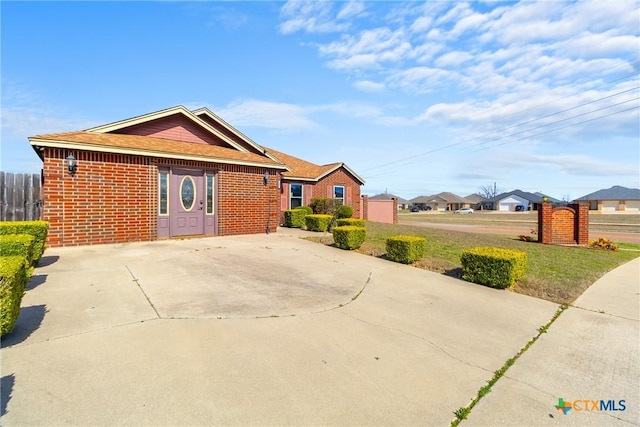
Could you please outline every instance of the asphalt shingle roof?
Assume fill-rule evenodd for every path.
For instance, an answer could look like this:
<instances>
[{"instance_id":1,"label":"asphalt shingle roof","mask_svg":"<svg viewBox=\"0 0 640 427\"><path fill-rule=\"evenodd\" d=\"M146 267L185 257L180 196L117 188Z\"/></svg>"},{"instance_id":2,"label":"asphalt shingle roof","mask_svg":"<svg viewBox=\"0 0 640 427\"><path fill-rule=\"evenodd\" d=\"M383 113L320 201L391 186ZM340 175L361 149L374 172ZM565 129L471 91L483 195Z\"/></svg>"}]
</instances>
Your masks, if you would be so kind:
<instances>
[{"instance_id":1,"label":"asphalt shingle roof","mask_svg":"<svg viewBox=\"0 0 640 427\"><path fill-rule=\"evenodd\" d=\"M602 189L592 193L588 194L575 200L640 200L640 189L623 187L621 186L614 186L608 189Z\"/></svg>"},{"instance_id":2,"label":"asphalt shingle roof","mask_svg":"<svg viewBox=\"0 0 640 427\"><path fill-rule=\"evenodd\" d=\"M133 150L151 156L159 154L169 154L179 158L182 155L201 157L213 161L231 161L264 165L272 165L282 168L283 165L263 155L240 151L236 149L206 144L202 144L145 136L110 133L97 133L85 131L41 135L29 138L34 141L75 143L85 146L87 150L104 147L116 149Z\"/></svg>"}]
</instances>

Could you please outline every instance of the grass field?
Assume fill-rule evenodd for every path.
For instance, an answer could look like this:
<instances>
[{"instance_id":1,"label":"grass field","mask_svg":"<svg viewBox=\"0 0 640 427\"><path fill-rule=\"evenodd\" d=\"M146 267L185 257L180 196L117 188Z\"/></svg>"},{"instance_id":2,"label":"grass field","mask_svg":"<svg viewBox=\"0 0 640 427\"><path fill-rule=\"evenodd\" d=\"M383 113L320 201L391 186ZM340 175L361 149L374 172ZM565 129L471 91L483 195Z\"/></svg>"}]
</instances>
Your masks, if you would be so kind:
<instances>
[{"instance_id":1,"label":"grass field","mask_svg":"<svg viewBox=\"0 0 640 427\"><path fill-rule=\"evenodd\" d=\"M526 277L512 287L512 291L563 304L572 302L599 278L607 272L620 265L640 256L640 245L628 244L622 245L626 250L608 251L579 247L544 245L534 242L523 242L512 236L470 233L406 225L385 224L368 222L366 226L367 232L366 242L356 251L365 254L380 257L384 256L386 239L395 234L405 234L423 236L427 239L427 255L413 266L457 277L461 275L460 256L463 250L478 246L492 246L526 251L528 257L528 269ZM333 243L331 234L309 237L310 240L329 245ZM463 215L466 220L478 220L472 215Z\"/></svg>"},{"instance_id":2,"label":"grass field","mask_svg":"<svg viewBox=\"0 0 640 427\"><path fill-rule=\"evenodd\" d=\"M495 226L504 225L519 227L537 228L537 212L516 212L508 213L486 212L479 211L472 214L455 215L451 212L437 213L413 213L405 212L399 213L398 219L402 222L422 222L445 223L465 224ZM640 214L590 214L589 221L591 231L611 231L640 233Z\"/></svg>"}]
</instances>

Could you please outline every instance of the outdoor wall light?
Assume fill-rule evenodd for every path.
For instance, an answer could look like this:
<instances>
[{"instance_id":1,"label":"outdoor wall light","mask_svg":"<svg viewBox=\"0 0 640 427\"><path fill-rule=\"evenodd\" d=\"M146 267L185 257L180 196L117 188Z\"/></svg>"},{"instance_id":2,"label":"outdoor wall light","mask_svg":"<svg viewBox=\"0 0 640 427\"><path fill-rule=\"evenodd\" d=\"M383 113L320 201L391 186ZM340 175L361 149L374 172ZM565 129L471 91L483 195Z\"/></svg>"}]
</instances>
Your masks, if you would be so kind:
<instances>
[{"instance_id":1,"label":"outdoor wall light","mask_svg":"<svg viewBox=\"0 0 640 427\"><path fill-rule=\"evenodd\" d=\"M77 167L77 163L76 158L72 155L74 154L68 154L70 155L66 158L68 174L73 175L74 175L76 171Z\"/></svg>"},{"instance_id":2,"label":"outdoor wall light","mask_svg":"<svg viewBox=\"0 0 640 427\"><path fill-rule=\"evenodd\" d=\"M266 186L268 183L269 176L269 172L267 171L266 170L263 176L263 184Z\"/></svg>"},{"instance_id":3,"label":"outdoor wall light","mask_svg":"<svg viewBox=\"0 0 640 427\"><path fill-rule=\"evenodd\" d=\"M546 203L548 201L548 197L547 196L543 196L542 200Z\"/></svg>"}]
</instances>

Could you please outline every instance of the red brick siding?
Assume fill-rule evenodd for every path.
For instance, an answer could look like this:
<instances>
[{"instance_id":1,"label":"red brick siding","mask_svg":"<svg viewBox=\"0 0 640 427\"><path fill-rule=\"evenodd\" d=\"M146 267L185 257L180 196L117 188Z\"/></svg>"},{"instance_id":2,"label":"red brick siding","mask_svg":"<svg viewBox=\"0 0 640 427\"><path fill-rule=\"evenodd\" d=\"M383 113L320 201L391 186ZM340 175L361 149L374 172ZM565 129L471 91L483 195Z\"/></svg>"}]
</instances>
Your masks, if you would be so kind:
<instances>
[{"instance_id":1,"label":"red brick siding","mask_svg":"<svg viewBox=\"0 0 640 427\"><path fill-rule=\"evenodd\" d=\"M220 235L263 233L268 229L273 233L277 228L280 211L279 207L276 171L270 170L269 186L263 186L264 169L204 162L160 159L138 156L80 151L73 152L78 162L77 172L72 176L67 173L66 164L67 150L46 148L43 169L44 182L43 189L44 201L42 218L50 223L47 245L51 247L85 245L155 240L157 236L157 185L158 165L211 170L218 170L217 202L218 206L218 231Z\"/></svg>"},{"instance_id":2,"label":"red brick siding","mask_svg":"<svg viewBox=\"0 0 640 427\"><path fill-rule=\"evenodd\" d=\"M277 185L277 176L274 170L269 171L270 176L268 185L264 187L263 180L264 169L246 166L222 165L218 177L219 181L218 188L218 229L220 235L250 234L266 232L268 227L269 232L275 232L279 223L280 213L279 201L280 195Z\"/></svg>"},{"instance_id":3,"label":"red brick siding","mask_svg":"<svg viewBox=\"0 0 640 427\"><path fill-rule=\"evenodd\" d=\"M194 123L194 122L179 114L169 116L122 129L113 133L147 136L181 141L215 145L228 147L229 145Z\"/></svg>"},{"instance_id":4,"label":"red brick siding","mask_svg":"<svg viewBox=\"0 0 640 427\"><path fill-rule=\"evenodd\" d=\"M67 173L66 162L67 150L46 148L43 168L44 174L44 192L43 219L50 222L47 246L68 246L150 240L156 236L155 191L157 175L148 158L136 156L78 151L73 152L78 162L77 172L72 176Z\"/></svg>"},{"instance_id":5,"label":"red brick siding","mask_svg":"<svg viewBox=\"0 0 640 427\"><path fill-rule=\"evenodd\" d=\"M345 199L346 197L345 203L353 208L353 218L360 218L360 184L347 172L344 169L340 168L323 178L314 185L313 192L313 197L318 197L320 198L333 196L333 186L337 185L345 187Z\"/></svg>"}]
</instances>

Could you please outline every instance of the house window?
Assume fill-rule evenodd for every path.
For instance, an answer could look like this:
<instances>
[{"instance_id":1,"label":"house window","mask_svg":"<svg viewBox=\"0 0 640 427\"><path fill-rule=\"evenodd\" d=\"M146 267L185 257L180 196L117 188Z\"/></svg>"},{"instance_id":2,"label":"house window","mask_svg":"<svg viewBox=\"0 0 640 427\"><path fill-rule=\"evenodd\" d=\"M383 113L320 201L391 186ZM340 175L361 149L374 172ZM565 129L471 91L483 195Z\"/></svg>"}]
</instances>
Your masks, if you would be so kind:
<instances>
[{"instance_id":1,"label":"house window","mask_svg":"<svg viewBox=\"0 0 640 427\"><path fill-rule=\"evenodd\" d=\"M290 209L293 209L297 207L302 206L303 202L303 185L299 184L291 183L290 186Z\"/></svg>"},{"instance_id":2,"label":"house window","mask_svg":"<svg viewBox=\"0 0 640 427\"><path fill-rule=\"evenodd\" d=\"M344 204L345 191L345 187L343 186L334 186L333 189L334 199L335 199L339 200L339 204Z\"/></svg>"},{"instance_id":3,"label":"house window","mask_svg":"<svg viewBox=\"0 0 640 427\"><path fill-rule=\"evenodd\" d=\"M213 187L214 183L213 176L208 174L206 177L206 214L214 214L214 198L213 200L214 191Z\"/></svg>"},{"instance_id":4,"label":"house window","mask_svg":"<svg viewBox=\"0 0 640 427\"><path fill-rule=\"evenodd\" d=\"M168 205L169 203L168 198L169 188L168 184L169 174L167 171L160 171L159 174L159 215L168 215Z\"/></svg>"}]
</instances>

